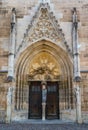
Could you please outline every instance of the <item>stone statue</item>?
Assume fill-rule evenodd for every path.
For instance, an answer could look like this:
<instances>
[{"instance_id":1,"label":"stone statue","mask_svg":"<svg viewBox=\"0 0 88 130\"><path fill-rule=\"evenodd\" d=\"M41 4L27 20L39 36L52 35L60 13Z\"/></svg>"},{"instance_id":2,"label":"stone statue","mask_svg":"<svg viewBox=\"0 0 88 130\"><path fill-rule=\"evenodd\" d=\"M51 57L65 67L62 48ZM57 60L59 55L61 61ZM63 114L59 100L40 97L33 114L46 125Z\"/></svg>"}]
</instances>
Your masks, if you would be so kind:
<instances>
[{"instance_id":1,"label":"stone statue","mask_svg":"<svg viewBox=\"0 0 88 130\"><path fill-rule=\"evenodd\" d=\"M12 101L12 89L13 88L9 87L7 95L7 105L11 105Z\"/></svg>"},{"instance_id":2,"label":"stone statue","mask_svg":"<svg viewBox=\"0 0 88 130\"><path fill-rule=\"evenodd\" d=\"M74 87L74 91L76 95L78 95L80 91L80 90L79 86L75 86L77 87Z\"/></svg>"},{"instance_id":3,"label":"stone statue","mask_svg":"<svg viewBox=\"0 0 88 130\"><path fill-rule=\"evenodd\" d=\"M7 106L6 119L6 123L10 123L11 121L12 108L12 87L9 87L7 95Z\"/></svg>"},{"instance_id":4,"label":"stone statue","mask_svg":"<svg viewBox=\"0 0 88 130\"><path fill-rule=\"evenodd\" d=\"M79 94L80 90L78 86L74 88L74 93L76 101L77 104L77 98Z\"/></svg>"},{"instance_id":5,"label":"stone statue","mask_svg":"<svg viewBox=\"0 0 88 130\"><path fill-rule=\"evenodd\" d=\"M47 89L43 89L42 92L42 102L45 103L47 98Z\"/></svg>"},{"instance_id":6,"label":"stone statue","mask_svg":"<svg viewBox=\"0 0 88 130\"><path fill-rule=\"evenodd\" d=\"M80 88L81 87L77 86L74 88L75 92L76 104L76 116L77 122L81 124L82 122L81 109L81 93Z\"/></svg>"}]
</instances>

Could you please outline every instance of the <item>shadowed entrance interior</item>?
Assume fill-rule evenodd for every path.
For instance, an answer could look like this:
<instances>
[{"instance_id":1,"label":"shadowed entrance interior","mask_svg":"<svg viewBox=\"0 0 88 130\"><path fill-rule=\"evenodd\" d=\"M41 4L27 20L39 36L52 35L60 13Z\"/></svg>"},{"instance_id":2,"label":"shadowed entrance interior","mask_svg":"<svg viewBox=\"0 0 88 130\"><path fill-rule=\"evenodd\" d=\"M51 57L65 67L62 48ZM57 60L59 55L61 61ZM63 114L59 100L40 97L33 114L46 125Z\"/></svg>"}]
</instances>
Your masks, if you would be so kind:
<instances>
[{"instance_id":1,"label":"shadowed entrance interior","mask_svg":"<svg viewBox=\"0 0 88 130\"><path fill-rule=\"evenodd\" d=\"M30 83L29 90L29 107L28 118L31 119L41 119L42 117L42 86L40 81L34 81ZM60 114L59 109L59 89L58 82L52 82L48 81L46 87L47 91L46 100L46 107L45 109L46 119L59 119L59 112Z\"/></svg>"}]
</instances>

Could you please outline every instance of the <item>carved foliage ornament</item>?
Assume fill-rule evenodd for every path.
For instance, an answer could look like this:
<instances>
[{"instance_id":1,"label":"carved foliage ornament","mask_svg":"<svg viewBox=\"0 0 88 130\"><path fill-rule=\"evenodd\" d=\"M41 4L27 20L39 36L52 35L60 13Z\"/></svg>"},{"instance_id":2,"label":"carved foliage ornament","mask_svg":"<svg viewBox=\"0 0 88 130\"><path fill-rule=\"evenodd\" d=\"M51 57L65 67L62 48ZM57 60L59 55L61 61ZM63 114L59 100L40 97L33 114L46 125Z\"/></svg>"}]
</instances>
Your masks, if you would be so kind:
<instances>
[{"instance_id":1,"label":"carved foliage ornament","mask_svg":"<svg viewBox=\"0 0 88 130\"><path fill-rule=\"evenodd\" d=\"M55 28L54 28L52 23L49 17L47 8L41 8L41 10L39 18L36 24L36 26L34 26L34 27L31 34L29 38L29 41L33 42L39 39L44 38L48 38L52 40L58 41L59 39L58 35L55 30Z\"/></svg>"},{"instance_id":2,"label":"carved foliage ornament","mask_svg":"<svg viewBox=\"0 0 88 130\"><path fill-rule=\"evenodd\" d=\"M48 39L52 41L53 42L58 42L56 43L60 42L59 43L61 42L61 44L65 45L66 49L70 52L68 53L71 53L71 51L65 40L65 38L61 28L60 27L57 20L56 19L53 13L53 12L50 11L50 7L48 3L43 3L41 4L40 4L38 9L35 13L35 14L32 19L27 29L26 30L26 34L25 32L24 37L21 44L20 45L17 50L17 54L18 53L20 49L28 46L28 44L38 42L36 41L42 40L46 40Z\"/></svg>"}]
</instances>

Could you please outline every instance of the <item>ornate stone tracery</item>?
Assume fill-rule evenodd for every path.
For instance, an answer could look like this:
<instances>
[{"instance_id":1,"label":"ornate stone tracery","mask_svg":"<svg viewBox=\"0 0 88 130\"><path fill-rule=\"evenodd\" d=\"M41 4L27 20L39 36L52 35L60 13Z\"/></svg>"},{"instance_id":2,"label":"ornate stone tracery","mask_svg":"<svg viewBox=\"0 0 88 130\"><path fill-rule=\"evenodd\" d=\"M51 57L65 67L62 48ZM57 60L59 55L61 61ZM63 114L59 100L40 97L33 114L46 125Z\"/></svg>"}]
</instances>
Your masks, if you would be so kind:
<instances>
[{"instance_id":1,"label":"ornate stone tracery","mask_svg":"<svg viewBox=\"0 0 88 130\"><path fill-rule=\"evenodd\" d=\"M59 36L57 32L56 34L56 31L53 25L53 24L50 19L48 14L48 10L45 8L41 8L40 14L37 24L36 22L36 27L35 25L29 38L30 43L31 42L33 42L39 39L44 38L48 38L54 41L59 41Z\"/></svg>"}]
</instances>

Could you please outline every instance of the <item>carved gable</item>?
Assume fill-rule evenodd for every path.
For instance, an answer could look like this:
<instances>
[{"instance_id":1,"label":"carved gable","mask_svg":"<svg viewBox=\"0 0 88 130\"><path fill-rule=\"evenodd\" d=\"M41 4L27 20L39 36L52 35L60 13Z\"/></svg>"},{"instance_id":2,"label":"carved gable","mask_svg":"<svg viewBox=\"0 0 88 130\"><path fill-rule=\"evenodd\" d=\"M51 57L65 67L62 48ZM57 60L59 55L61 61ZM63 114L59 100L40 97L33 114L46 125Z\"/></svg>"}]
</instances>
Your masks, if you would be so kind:
<instances>
[{"instance_id":1,"label":"carved gable","mask_svg":"<svg viewBox=\"0 0 88 130\"><path fill-rule=\"evenodd\" d=\"M53 13L52 11L51 13L50 7L48 3L44 3L46 4L40 4L40 5L32 19L27 29L25 35L24 33L24 37L21 45L19 46L18 51L21 49L24 50L24 48L26 48L33 43L34 43L41 40L48 40L54 43L55 43L69 52L71 52L71 51L65 40L65 38L61 28L60 27L60 26Z\"/></svg>"},{"instance_id":2,"label":"carved gable","mask_svg":"<svg viewBox=\"0 0 88 130\"><path fill-rule=\"evenodd\" d=\"M33 42L39 39L47 38L53 40L54 41L58 41L59 40L59 36L58 33L55 28L54 25L53 20L52 22L47 8L41 8L39 16L37 23L36 22L32 30L31 34L29 38L29 41Z\"/></svg>"}]
</instances>

